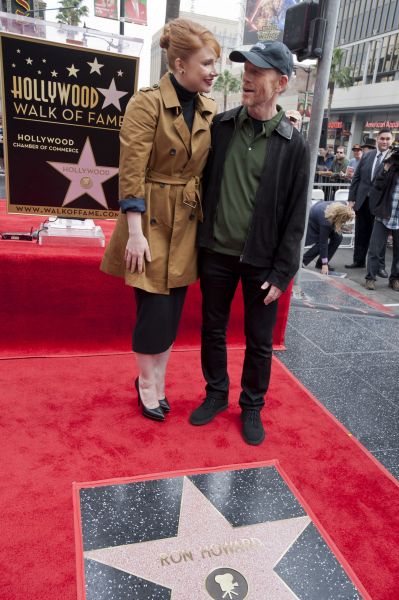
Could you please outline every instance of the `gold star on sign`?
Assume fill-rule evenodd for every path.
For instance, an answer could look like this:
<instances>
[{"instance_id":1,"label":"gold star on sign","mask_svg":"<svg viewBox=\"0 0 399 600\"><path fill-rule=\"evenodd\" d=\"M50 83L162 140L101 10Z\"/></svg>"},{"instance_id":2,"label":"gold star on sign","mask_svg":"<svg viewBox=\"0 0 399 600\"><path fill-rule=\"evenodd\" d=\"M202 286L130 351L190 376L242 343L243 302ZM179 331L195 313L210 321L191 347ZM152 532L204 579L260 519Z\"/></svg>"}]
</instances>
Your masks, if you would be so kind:
<instances>
[{"instance_id":1,"label":"gold star on sign","mask_svg":"<svg viewBox=\"0 0 399 600\"><path fill-rule=\"evenodd\" d=\"M97 58L95 58L93 62L88 62L87 64L91 67L90 74L94 73L94 72L99 74L100 76L101 74L101 68L105 65L98 63Z\"/></svg>"},{"instance_id":2,"label":"gold star on sign","mask_svg":"<svg viewBox=\"0 0 399 600\"><path fill-rule=\"evenodd\" d=\"M58 74L54 69L51 73L52 78L53 77L57 77L58 75Z\"/></svg>"},{"instance_id":3,"label":"gold star on sign","mask_svg":"<svg viewBox=\"0 0 399 600\"><path fill-rule=\"evenodd\" d=\"M26 61L28 65L32 65L33 61L31 58L27 58Z\"/></svg>"},{"instance_id":4,"label":"gold star on sign","mask_svg":"<svg viewBox=\"0 0 399 600\"><path fill-rule=\"evenodd\" d=\"M74 64L72 64L71 67L70 67L66 69L70 72L69 73L68 77L73 76L77 78L77 74L79 70L80 69L75 68Z\"/></svg>"}]
</instances>

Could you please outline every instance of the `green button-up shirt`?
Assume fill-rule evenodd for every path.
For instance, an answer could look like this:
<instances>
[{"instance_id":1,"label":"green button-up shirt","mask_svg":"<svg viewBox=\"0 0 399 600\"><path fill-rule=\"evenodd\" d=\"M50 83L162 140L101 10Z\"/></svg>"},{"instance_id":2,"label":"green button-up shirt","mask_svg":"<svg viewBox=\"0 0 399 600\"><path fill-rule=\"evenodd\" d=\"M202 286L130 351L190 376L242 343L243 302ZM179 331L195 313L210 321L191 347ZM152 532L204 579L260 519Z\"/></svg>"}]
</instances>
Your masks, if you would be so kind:
<instances>
[{"instance_id":1,"label":"green button-up shirt","mask_svg":"<svg viewBox=\"0 0 399 600\"><path fill-rule=\"evenodd\" d=\"M245 106L238 115L236 130L230 144L226 157L214 230L215 245L214 250L221 253L232 255L241 255L243 250L254 207L256 194L260 181L261 175L266 158L267 141L285 113L282 108L277 106L278 113L271 119L262 123L262 131L255 136L252 120Z\"/></svg>"}]
</instances>

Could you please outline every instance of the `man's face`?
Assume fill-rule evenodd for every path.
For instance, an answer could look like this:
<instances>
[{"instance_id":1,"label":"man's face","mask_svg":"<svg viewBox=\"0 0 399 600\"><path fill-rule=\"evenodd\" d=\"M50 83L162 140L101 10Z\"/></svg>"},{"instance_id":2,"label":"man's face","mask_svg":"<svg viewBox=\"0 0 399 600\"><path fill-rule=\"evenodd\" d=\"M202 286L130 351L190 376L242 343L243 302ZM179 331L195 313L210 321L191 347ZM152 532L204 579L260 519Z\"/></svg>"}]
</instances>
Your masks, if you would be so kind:
<instances>
[{"instance_id":1,"label":"man's face","mask_svg":"<svg viewBox=\"0 0 399 600\"><path fill-rule=\"evenodd\" d=\"M345 156L345 152L344 148L338 147L336 153L336 159L339 161L343 160Z\"/></svg>"},{"instance_id":2,"label":"man's face","mask_svg":"<svg viewBox=\"0 0 399 600\"><path fill-rule=\"evenodd\" d=\"M385 152L392 144L393 138L391 133L381 133L377 138L377 149L381 152Z\"/></svg>"},{"instance_id":3,"label":"man's face","mask_svg":"<svg viewBox=\"0 0 399 600\"><path fill-rule=\"evenodd\" d=\"M267 104L273 101L274 97L284 89L288 81L288 77L280 73L274 69L266 69L258 67L246 60L244 67L243 81L242 86L243 90L242 97L242 104L249 108Z\"/></svg>"}]
</instances>

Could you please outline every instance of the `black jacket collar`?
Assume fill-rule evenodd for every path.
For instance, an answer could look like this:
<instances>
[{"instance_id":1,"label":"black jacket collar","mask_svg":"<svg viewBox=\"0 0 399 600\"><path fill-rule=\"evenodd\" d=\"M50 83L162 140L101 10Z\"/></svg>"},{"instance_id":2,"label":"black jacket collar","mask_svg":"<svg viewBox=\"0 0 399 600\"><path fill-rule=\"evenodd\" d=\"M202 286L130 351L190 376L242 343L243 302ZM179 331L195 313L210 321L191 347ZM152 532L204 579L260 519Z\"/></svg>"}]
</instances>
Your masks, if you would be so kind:
<instances>
[{"instance_id":1,"label":"black jacket collar","mask_svg":"<svg viewBox=\"0 0 399 600\"><path fill-rule=\"evenodd\" d=\"M280 135L287 140L291 140L293 135L293 126L289 120L283 117L277 126L275 130ZM220 120L223 121L227 121L233 119L235 122L239 114L242 109L241 105L223 113Z\"/></svg>"}]
</instances>

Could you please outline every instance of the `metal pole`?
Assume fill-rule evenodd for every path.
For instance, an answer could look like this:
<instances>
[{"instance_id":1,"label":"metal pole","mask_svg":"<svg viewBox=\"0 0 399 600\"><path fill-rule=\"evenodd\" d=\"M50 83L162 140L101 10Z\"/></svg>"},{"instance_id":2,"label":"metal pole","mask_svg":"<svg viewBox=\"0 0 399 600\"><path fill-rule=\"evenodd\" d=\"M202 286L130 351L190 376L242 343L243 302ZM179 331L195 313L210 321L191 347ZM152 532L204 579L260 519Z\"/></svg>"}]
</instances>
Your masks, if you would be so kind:
<instances>
[{"instance_id":1,"label":"metal pole","mask_svg":"<svg viewBox=\"0 0 399 600\"><path fill-rule=\"evenodd\" d=\"M311 205L313 184L316 168L319 144L322 127L325 106L327 101L328 85L337 24L340 4L340 0L320 0L320 17L325 18L327 22L322 58L318 59L317 73L315 82L311 116L308 134L308 139L310 147L310 177L308 191L308 197L306 215L306 223L308 222L308 218ZM301 243L300 264L302 265L306 233ZM295 285L300 287L301 271L299 270L295 279Z\"/></svg>"},{"instance_id":2,"label":"metal pole","mask_svg":"<svg viewBox=\"0 0 399 600\"><path fill-rule=\"evenodd\" d=\"M120 29L119 33L122 37L124 34L125 12L125 0L120 0L120 10L119 19Z\"/></svg>"}]
</instances>

